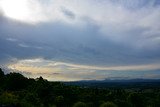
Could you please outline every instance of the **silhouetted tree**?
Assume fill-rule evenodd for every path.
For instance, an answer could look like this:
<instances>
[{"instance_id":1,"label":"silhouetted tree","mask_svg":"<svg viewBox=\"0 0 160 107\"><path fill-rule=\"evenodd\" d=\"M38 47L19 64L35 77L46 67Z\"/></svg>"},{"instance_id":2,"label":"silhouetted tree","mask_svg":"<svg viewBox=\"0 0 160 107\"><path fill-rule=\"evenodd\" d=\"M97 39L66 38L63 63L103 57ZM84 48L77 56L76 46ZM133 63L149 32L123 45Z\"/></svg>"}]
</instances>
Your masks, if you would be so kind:
<instances>
[{"instance_id":1,"label":"silhouetted tree","mask_svg":"<svg viewBox=\"0 0 160 107\"><path fill-rule=\"evenodd\" d=\"M0 67L0 87L2 87L4 83L4 73Z\"/></svg>"},{"instance_id":2,"label":"silhouetted tree","mask_svg":"<svg viewBox=\"0 0 160 107\"><path fill-rule=\"evenodd\" d=\"M0 78L4 77L4 73L0 67Z\"/></svg>"},{"instance_id":3,"label":"silhouetted tree","mask_svg":"<svg viewBox=\"0 0 160 107\"><path fill-rule=\"evenodd\" d=\"M23 76L22 74L18 73L9 73L11 74L7 74L6 77L6 87L5 88L9 90L20 90L26 88L28 85L28 79Z\"/></svg>"}]
</instances>

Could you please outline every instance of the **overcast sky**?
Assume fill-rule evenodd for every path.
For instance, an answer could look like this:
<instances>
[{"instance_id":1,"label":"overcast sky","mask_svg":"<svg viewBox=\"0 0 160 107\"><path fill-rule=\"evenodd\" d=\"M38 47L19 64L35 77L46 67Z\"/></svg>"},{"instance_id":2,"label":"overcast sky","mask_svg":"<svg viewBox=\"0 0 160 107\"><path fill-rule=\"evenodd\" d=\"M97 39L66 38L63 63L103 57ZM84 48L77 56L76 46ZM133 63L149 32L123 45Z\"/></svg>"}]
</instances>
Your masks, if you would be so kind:
<instances>
[{"instance_id":1,"label":"overcast sky","mask_svg":"<svg viewBox=\"0 0 160 107\"><path fill-rule=\"evenodd\" d=\"M118 79L133 79L137 78L160 79L160 0L0 0L0 64L2 68L6 69L6 72L12 71L19 72L28 77L37 77L42 76L48 80L59 81L89 80Z\"/></svg>"}]
</instances>

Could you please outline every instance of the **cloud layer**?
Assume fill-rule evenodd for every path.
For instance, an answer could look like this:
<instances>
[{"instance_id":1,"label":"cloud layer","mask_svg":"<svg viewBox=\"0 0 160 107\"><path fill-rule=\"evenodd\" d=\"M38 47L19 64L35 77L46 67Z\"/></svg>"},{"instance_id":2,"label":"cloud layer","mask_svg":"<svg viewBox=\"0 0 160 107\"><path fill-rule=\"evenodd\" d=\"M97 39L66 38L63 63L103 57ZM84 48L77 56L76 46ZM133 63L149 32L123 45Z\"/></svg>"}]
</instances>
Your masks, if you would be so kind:
<instances>
[{"instance_id":1,"label":"cloud layer","mask_svg":"<svg viewBox=\"0 0 160 107\"><path fill-rule=\"evenodd\" d=\"M110 70L104 69L104 67L121 66L124 68L129 66L136 67L143 66L144 69L127 69L128 72L122 72L123 70L126 71L126 69L113 69L116 71L121 70L121 73L126 77L132 74L130 71L135 70L137 78L140 77L146 77L147 72L156 70L154 75L158 72L156 66L160 65L160 23L159 25L160 11L159 0L100 0L102 1L94 0L48 0L44 1L40 0L20 0L14 0L13 4L8 10L9 0L0 0L0 51L1 49L0 58L1 65L6 66L19 63L19 61L28 59L32 60L41 58L45 62L46 60L64 63L79 65L91 66L90 69L85 70L82 68L78 71L71 71L77 75L77 79L84 79L97 75L96 79L100 79L101 71L106 72ZM90 76L83 78L85 75L81 75L79 74L82 70ZM142 71L147 70L146 74L142 74L138 71ZM63 69L66 76L69 70ZM62 75L61 79L67 77ZM72 80L74 76L68 77ZM149 69L152 64L153 68ZM145 65L151 65L148 67ZM114 72L110 73L114 75ZM35 69L39 70L38 67ZM96 69L101 68L103 69ZM96 73L89 73L94 72Z\"/></svg>"},{"instance_id":2,"label":"cloud layer","mask_svg":"<svg viewBox=\"0 0 160 107\"><path fill-rule=\"evenodd\" d=\"M17 72L23 73L25 76L30 77L37 77L42 76L52 81L66 81L85 80L94 80L113 79L132 79L137 78L148 79L156 79L160 78L160 74L159 70L160 68L160 64L145 65L133 66L117 66L105 67L82 65L54 61L41 59L28 59L24 60L20 60L16 62L18 63L10 64L8 67L8 68Z\"/></svg>"}]
</instances>

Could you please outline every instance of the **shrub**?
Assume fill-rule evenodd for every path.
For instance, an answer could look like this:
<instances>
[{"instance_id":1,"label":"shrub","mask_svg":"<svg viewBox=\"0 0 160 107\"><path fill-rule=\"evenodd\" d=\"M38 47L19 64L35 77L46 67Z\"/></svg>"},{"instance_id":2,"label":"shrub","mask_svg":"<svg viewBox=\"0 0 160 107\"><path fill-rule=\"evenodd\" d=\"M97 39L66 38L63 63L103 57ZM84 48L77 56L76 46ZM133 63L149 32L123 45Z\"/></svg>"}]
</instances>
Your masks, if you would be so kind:
<instances>
[{"instance_id":1,"label":"shrub","mask_svg":"<svg viewBox=\"0 0 160 107\"><path fill-rule=\"evenodd\" d=\"M106 102L101 105L99 106L102 107L117 107L117 105L112 102Z\"/></svg>"},{"instance_id":2,"label":"shrub","mask_svg":"<svg viewBox=\"0 0 160 107\"><path fill-rule=\"evenodd\" d=\"M75 103L73 107L87 107L85 103L83 102L79 102Z\"/></svg>"}]
</instances>

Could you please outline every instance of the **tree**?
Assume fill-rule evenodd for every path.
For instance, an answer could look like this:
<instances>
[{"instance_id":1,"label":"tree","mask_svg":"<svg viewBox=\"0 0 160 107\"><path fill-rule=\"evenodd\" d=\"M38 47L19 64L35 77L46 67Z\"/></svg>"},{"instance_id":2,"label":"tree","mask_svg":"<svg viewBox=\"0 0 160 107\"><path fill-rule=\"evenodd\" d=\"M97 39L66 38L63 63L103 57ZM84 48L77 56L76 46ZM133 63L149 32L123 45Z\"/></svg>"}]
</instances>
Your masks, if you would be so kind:
<instances>
[{"instance_id":1,"label":"tree","mask_svg":"<svg viewBox=\"0 0 160 107\"><path fill-rule=\"evenodd\" d=\"M18 101L17 96L13 95L13 94L8 92L4 92L0 97L0 104L11 105L17 105Z\"/></svg>"},{"instance_id":2,"label":"tree","mask_svg":"<svg viewBox=\"0 0 160 107\"><path fill-rule=\"evenodd\" d=\"M63 107L65 105L64 102L64 97L62 96L58 96L55 98L55 102L57 106L58 107Z\"/></svg>"},{"instance_id":3,"label":"tree","mask_svg":"<svg viewBox=\"0 0 160 107\"><path fill-rule=\"evenodd\" d=\"M4 73L0 67L0 78L4 77Z\"/></svg>"},{"instance_id":4,"label":"tree","mask_svg":"<svg viewBox=\"0 0 160 107\"><path fill-rule=\"evenodd\" d=\"M131 102L134 107L144 107L144 104L142 96L138 93L131 93L128 98L129 102Z\"/></svg>"},{"instance_id":5,"label":"tree","mask_svg":"<svg viewBox=\"0 0 160 107\"><path fill-rule=\"evenodd\" d=\"M0 67L0 88L3 87L4 83L4 73Z\"/></svg>"},{"instance_id":6,"label":"tree","mask_svg":"<svg viewBox=\"0 0 160 107\"><path fill-rule=\"evenodd\" d=\"M117 107L117 105L112 102L106 102L101 105L99 106L102 107Z\"/></svg>"},{"instance_id":7,"label":"tree","mask_svg":"<svg viewBox=\"0 0 160 107\"><path fill-rule=\"evenodd\" d=\"M11 74L7 74L6 77L6 87L5 85L6 89L15 91L16 90L20 90L26 88L28 85L28 79L24 77L24 76L19 73L9 73Z\"/></svg>"},{"instance_id":8,"label":"tree","mask_svg":"<svg viewBox=\"0 0 160 107\"><path fill-rule=\"evenodd\" d=\"M83 102L78 102L74 104L73 107L87 107L85 103Z\"/></svg>"}]
</instances>

